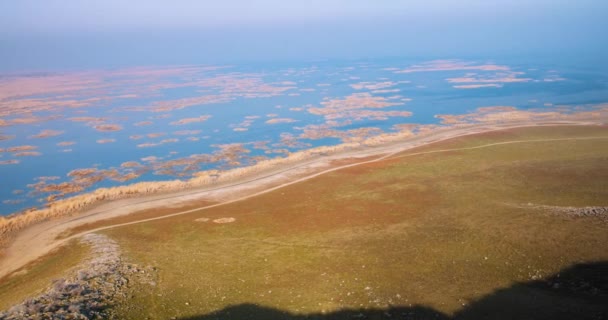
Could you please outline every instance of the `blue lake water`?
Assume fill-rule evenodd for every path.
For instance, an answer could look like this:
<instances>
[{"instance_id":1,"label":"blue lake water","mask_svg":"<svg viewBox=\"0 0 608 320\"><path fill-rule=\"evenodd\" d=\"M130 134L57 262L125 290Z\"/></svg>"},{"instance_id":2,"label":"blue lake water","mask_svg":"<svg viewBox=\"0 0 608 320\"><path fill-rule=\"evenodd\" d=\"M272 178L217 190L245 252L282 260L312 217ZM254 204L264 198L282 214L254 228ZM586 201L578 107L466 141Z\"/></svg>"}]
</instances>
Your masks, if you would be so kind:
<instances>
[{"instance_id":1,"label":"blue lake water","mask_svg":"<svg viewBox=\"0 0 608 320\"><path fill-rule=\"evenodd\" d=\"M608 101L608 75L600 70L530 62L503 63L489 60L435 62L386 60L302 63L298 65L271 65L229 66L217 69L193 66L183 67L149 67L130 69L74 71L43 76L7 76L1 80L6 84L25 82L23 93L5 94L0 102L6 111L0 118L0 150L0 215L45 205L45 197L55 194L64 197L99 188L137 182L187 178L197 171L217 168L224 169L252 164L263 157L270 158L284 156L284 150L291 152L317 146L340 144L343 140L335 134L361 128L375 128L384 132L393 132L396 124L439 124L438 114L458 115L475 112L479 107L508 106L523 110L555 110L559 106L593 109L595 105ZM94 183L84 182L68 175L73 169L94 168L101 177ZM317 126L334 131L333 135L311 139L301 135L308 129L319 130ZM125 162L139 162L141 172L127 180L113 179L112 170L124 175L136 171ZM214 155L217 157L187 165L178 162L194 155ZM60 191L63 183L82 186L82 190L73 193ZM224 154L218 151L230 144L243 144L240 149ZM412 112L410 117L394 116L389 112ZM10 148L30 146L25 152ZM230 157L236 157L239 163L228 163ZM39 137L43 130L55 130ZM377 112L372 116L361 111ZM34 119L22 124L24 118ZM33 186L38 180L45 183Z\"/></svg>"}]
</instances>

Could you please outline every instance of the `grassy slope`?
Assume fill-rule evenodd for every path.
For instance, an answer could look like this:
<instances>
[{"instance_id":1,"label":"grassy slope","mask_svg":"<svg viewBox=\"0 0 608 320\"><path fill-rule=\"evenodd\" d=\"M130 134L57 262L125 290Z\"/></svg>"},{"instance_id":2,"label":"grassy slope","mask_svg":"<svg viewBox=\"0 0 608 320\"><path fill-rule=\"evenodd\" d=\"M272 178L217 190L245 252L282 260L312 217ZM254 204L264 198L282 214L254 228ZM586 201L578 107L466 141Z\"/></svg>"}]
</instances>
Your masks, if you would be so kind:
<instances>
[{"instance_id":1,"label":"grassy slope","mask_svg":"<svg viewBox=\"0 0 608 320\"><path fill-rule=\"evenodd\" d=\"M160 267L158 285L152 290L135 293L131 305L140 307L126 311L125 315L137 319L142 311L159 318L201 314L233 304L251 302L298 312L307 312L348 307L366 307L416 303L428 305L446 312L456 311L466 300L482 296L498 287L554 272L575 262L608 259L606 225L594 220L558 217L531 210L518 209L504 204L606 205L608 173L608 140L507 145L483 149L411 157L337 172L253 199L190 215L108 231L135 259ZM476 145L495 141L573 136L608 135L608 130L592 128L541 128L466 138L425 148L437 149ZM236 217L236 223L222 225L192 222L199 217Z\"/></svg>"},{"instance_id":2,"label":"grassy slope","mask_svg":"<svg viewBox=\"0 0 608 320\"><path fill-rule=\"evenodd\" d=\"M88 252L88 248L75 241L73 241L68 244L44 256L5 278L0 279L0 310L4 310L12 306L21 302L27 298L35 296L45 291L51 285L53 280L62 278L66 271L79 264Z\"/></svg>"},{"instance_id":3,"label":"grassy slope","mask_svg":"<svg viewBox=\"0 0 608 320\"><path fill-rule=\"evenodd\" d=\"M594 219L574 219L511 206L528 203L567 206L608 205L608 140L533 143L496 146L491 148L407 157L340 171L245 201L178 217L105 231L118 240L131 259L139 263L157 266L159 270L157 286L135 289L129 304L121 310L126 318L141 319L145 314L155 319L203 314L234 304L249 302L296 312L310 312L348 307L382 307L388 305L423 304L448 313L456 311L467 301L481 297L498 288L552 273L577 262L608 259L606 224ZM452 148L509 140L608 135L607 128L564 127L523 129L464 138L425 147L420 150ZM194 222L199 217L235 217L237 222L222 225Z\"/></svg>"}]
</instances>

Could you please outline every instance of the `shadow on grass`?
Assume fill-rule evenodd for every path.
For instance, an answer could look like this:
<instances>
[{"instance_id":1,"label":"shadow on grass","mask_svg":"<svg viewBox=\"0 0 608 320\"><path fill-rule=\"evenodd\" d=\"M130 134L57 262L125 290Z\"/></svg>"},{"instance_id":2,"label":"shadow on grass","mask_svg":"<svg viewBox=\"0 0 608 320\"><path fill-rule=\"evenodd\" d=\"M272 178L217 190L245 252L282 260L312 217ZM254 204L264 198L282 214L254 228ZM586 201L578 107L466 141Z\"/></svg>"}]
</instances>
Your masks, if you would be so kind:
<instances>
[{"instance_id":1,"label":"shadow on grass","mask_svg":"<svg viewBox=\"0 0 608 320\"><path fill-rule=\"evenodd\" d=\"M608 261L575 265L545 279L527 282L517 283L510 287L498 290L469 304L451 316L442 313L429 307L421 306L403 307L397 306L384 309L346 309L324 314L319 313L307 314L294 314L289 312L253 304L236 305L208 314L185 318L181 320L230 320L234 319L243 320L295 320L316 319L320 320L351 319L506 319L608 319Z\"/></svg>"}]
</instances>

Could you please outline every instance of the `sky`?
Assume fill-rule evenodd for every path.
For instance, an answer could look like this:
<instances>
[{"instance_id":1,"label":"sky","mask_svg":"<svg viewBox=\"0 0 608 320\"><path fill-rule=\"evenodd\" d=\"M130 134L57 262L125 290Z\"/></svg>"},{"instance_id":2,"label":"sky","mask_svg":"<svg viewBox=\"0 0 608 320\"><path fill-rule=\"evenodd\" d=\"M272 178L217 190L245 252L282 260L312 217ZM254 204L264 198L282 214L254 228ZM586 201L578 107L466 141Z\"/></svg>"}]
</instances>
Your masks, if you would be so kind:
<instances>
[{"instance_id":1,"label":"sky","mask_svg":"<svg viewBox=\"0 0 608 320\"><path fill-rule=\"evenodd\" d=\"M155 64L226 63L292 61L334 59L364 59L390 57L420 58L457 57L515 57L524 56L553 58L557 55L591 61L603 61L602 57L608 54L608 41L603 30L608 30L608 0L460 0L318 0L296 1L274 0L171 1L151 0L90 0L22 0L16 1L0 0L0 71L123 66L137 64Z\"/></svg>"}]
</instances>

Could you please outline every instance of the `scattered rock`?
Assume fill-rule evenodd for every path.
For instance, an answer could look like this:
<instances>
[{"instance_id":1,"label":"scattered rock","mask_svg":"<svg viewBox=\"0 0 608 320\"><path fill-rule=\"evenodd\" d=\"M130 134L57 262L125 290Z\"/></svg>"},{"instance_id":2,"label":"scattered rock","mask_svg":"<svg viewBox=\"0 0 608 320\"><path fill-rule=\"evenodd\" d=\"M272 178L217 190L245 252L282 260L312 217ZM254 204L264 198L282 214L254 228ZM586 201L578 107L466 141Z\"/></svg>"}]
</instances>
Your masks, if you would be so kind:
<instances>
[{"instance_id":1,"label":"scattered rock","mask_svg":"<svg viewBox=\"0 0 608 320\"><path fill-rule=\"evenodd\" d=\"M608 221L608 207L551 207L550 209L569 215L573 216L586 217L593 217L602 218L602 220Z\"/></svg>"},{"instance_id":2,"label":"scattered rock","mask_svg":"<svg viewBox=\"0 0 608 320\"><path fill-rule=\"evenodd\" d=\"M554 214L558 214L573 217L581 217L594 218L599 219L605 222L608 222L608 207L596 206L580 207L558 206L538 205L534 205L528 202L528 207L532 209L539 209L547 211Z\"/></svg>"},{"instance_id":3,"label":"scattered rock","mask_svg":"<svg viewBox=\"0 0 608 320\"><path fill-rule=\"evenodd\" d=\"M44 293L36 297L28 299L22 303L12 307L6 311L0 313L0 320L33 319L110 319L117 318L111 313L110 308L116 299L125 295L129 277L134 275L139 270L137 266L123 262L120 255L120 249L116 242L105 236L97 234L87 234L80 240L91 247L90 258L81 263L72 274L72 276L65 279L55 280L50 288Z\"/></svg>"}]
</instances>

